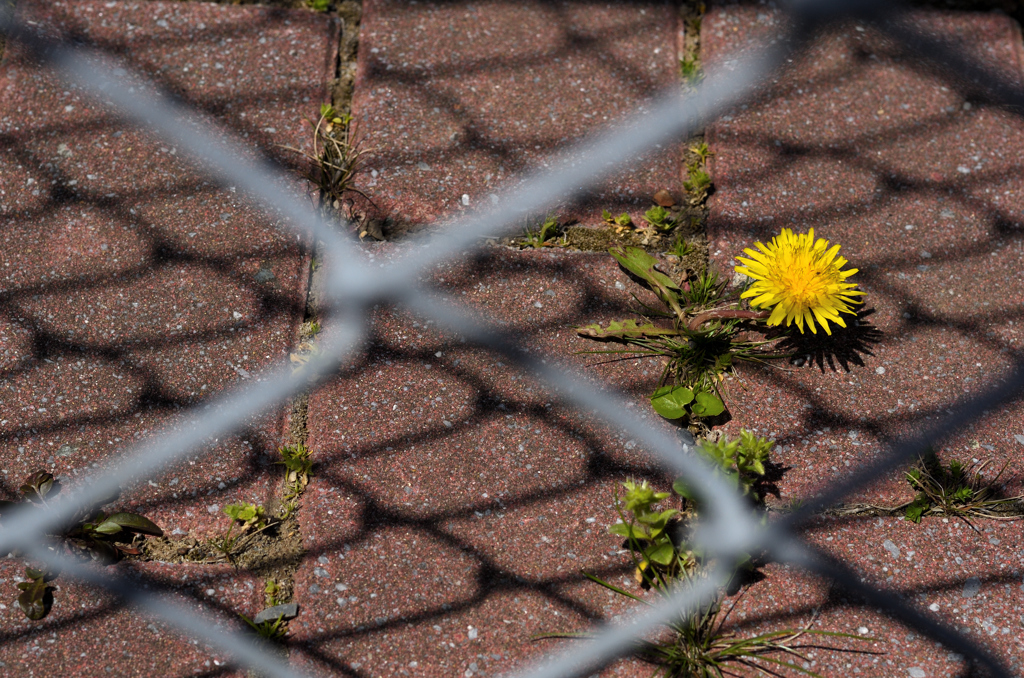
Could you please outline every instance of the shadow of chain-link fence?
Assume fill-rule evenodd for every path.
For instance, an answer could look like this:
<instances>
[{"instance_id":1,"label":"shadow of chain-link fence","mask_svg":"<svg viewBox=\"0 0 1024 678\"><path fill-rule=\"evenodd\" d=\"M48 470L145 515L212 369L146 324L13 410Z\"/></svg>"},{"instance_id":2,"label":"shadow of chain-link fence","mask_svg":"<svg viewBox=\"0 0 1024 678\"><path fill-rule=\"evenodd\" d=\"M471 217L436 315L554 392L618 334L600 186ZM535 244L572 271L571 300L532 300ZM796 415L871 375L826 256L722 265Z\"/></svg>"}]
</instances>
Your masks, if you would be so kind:
<instances>
[{"instance_id":1,"label":"shadow of chain-link fence","mask_svg":"<svg viewBox=\"0 0 1024 678\"><path fill-rule=\"evenodd\" d=\"M326 222L293 194L277 167L234 162L245 153L240 141L221 141L199 115L150 87L130 86L101 55L44 37L32 27L19 23L4 4L0 24L6 34L67 80L101 96L123 116L145 126L195 159L216 182L233 185L268 212L325 244L328 276L323 303L326 319L320 354L310 360L305 374L294 376L291 364L266 373L251 387L224 394L191 419L188 426L159 434L125 456L118 464L118 474L98 474L47 513L19 514L0 529L0 552L18 550L117 595L125 604L139 606L270 676L301 675L278 657L253 646L250 639L230 633L129 582L102 575L41 545L36 537L68 519L77 507L108 495L127 478L144 479L184 456L199 454L206 440L233 432L255 414L269 410L309 387L309 374L324 378L356 359L367 336L369 309L378 302L405 306L527 370L570 405L597 415L653 451L663 467L690 480L708 507L706 519L696 535L697 542L722 565L695 588L684 590L627 624L605 629L573 652L520 674L536 678L581 675L631 651L635 639L686 609L693 609L722 583L740 554L766 550L775 561L793 564L827 578L997 675L1009 675L996 659L963 636L923 616L890 595L866 585L852 571L804 543L796 534L803 520L883 474L901 466L994 406L1017 397L1024 382L1024 367L1020 367L999 385L950 407L949 415L916 436L895 442L884 457L857 472L787 518L765 526L694 451L643 423L618 398L597 392L567 370L533 358L500 330L474 321L454 300L416 289L417 276L438 262L474 248L483 236L518 227L525 215L536 214L602 178L611 168L662 143L680 139L700 129L726 109L739 104L832 22L851 17L866 21L907 50L955 72L986 92L987 100L1010 111L1020 111L1024 92L969 61L958 51L905 25L889 3L860 0L795 0L787 4L789 36L724 73L710 73L695 95L668 92L628 127L602 131L571 152L575 161L526 177L515 190L502 195L492 208L473 212L449 224L425 246L414 247L382 272L356 255L357 242L343 235L353 229Z\"/></svg>"}]
</instances>

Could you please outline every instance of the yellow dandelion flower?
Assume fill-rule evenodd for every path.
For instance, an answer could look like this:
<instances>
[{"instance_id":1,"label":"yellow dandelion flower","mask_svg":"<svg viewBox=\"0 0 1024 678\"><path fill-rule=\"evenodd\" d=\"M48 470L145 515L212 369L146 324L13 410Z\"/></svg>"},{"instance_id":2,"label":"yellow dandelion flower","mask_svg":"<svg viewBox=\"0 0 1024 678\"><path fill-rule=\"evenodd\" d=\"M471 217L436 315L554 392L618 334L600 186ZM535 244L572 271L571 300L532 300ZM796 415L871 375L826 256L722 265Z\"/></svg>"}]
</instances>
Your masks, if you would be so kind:
<instances>
[{"instance_id":1,"label":"yellow dandelion flower","mask_svg":"<svg viewBox=\"0 0 1024 678\"><path fill-rule=\"evenodd\" d=\"M795 234L789 229L784 229L767 245L757 242L758 252L747 247L744 251L750 258L736 257L743 266L736 266L735 270L756 280L740 298L753 298L750 305L763 308L774 308L767 322L771 325L780 325L784 319L788 327L794 322L803 334L805 324L816 334L815 320L831 336L828 320L845 327L839 313L855 314L850 304L860 304L853 296L866 294L856 289L856 284L844 282L859 269L840 270L848 263L844 257L837 256L840 245L829 247L829 240L815 239L813 228L806 234Z\"/></svg>"}]
</instances>

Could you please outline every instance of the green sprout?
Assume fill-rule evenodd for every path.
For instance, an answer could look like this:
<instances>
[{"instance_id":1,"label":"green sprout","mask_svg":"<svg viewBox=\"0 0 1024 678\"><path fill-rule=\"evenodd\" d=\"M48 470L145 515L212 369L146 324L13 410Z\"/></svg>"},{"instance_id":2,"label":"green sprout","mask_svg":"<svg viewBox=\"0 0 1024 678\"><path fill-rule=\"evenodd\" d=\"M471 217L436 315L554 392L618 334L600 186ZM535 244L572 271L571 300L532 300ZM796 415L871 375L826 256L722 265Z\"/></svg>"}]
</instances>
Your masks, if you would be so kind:
<instances>
[{"instance_id":1,"label":"green sprout","mask_svg":"<svg viewBox=\"0 0 1024 678\"><path fill-rule=\"evenodd\" d=\"M675 240L668 251L668 253L675 255L681 259L686 257L695 252L697 249L680 234Z\"/></svg>"},{"instance_id":2,"label":"green sprout","mask_svg":"<svg viewBox=\"0 0 1024 678\"><path fill-rule=\"evenodd\" d=\"M265 584L264 592L265 596L265 603L267 607L273 607L283 602L278 597L281 592L281 588L275 579L268 579Z\"/></svg>"},{"instance_id":3,"label":"green sprout","mask_svg":"<svg viewBox=\"0 0 1024 678\"><path fill-rule=\"evenodd\" d=\"M603 210L602 215L603 221L609 224L615 229L617 233L621 233L626 230L634 227L631 217L628 213L624 212L618 216L614 216L607 210Z\"/></svg>"},{"instance_id":4,"label":"green sprout","mask_svg":"<svg viewBox=\"0 0 1024 678\"><path fill-rule=\"evenodd\" d=\"M287 489L286 498L291 499L300 494L308 484L312 472L313 464L310 458L310 451L302 443L281 447L278 451L282 459L276 463L285 466L285 482Z\"/></svg>"},{"instance_id":5,"label":"green sprout","mask_svg":"<svg viewBox=\"0 0 1024 678\"><path fill-rule=\"evenodd\" d=\"M685 83L691 87L695 87L704 80L705 75L698 59L691 57L685 57L680 60L680 72Z\"/></svg>"},{"instance_id":6,"label":"green sprout","mask_svg":"<svg viewBox=\"0 0 1024 678\"><path fill-rule=\"evenodd\" d=\"M369 199L354 183L356 175L363 169L366 157L372 154L372 150L360 148L361 142L356 132L356 125L351 115L339 113L330 104L321 104L319 120L313 124L312 154L286 145L281 148L302 155L310 161L310 168L301 175L318 188L320 209L324 212L327 208L340 209L343 200L350 192Z\"/></svg>"},{"instance_id":7,"label":"green sprout","mask_svg":"<svg viewBox=\"0 0 1024 678\"><path fill-rule=\"evenodd\" d=\"M224 536L211 540L212 546L220 552L228 562L234 563L235 552L241 548L245 541L241 541L244 536L246 540L274 525L267 519L265 509L261 506L246 502L241 502L237 504L229 504L223 507L223 512L233 519ZM242 523L237 533L233 532L238 523Z\"/></svg>"},{"instance_id":8,"label":"green sprout","mask_svg":"<svg viewBox=\"0 0 1024 678\"><path fill-rule=\"evenodd\" d=\"M996 510L1003 505L1019 502L1023 495L1007 498L1000 498L995 490L996 484L1008 465L1009 460L991 481L986 481L982 474L989 461L967 465L957 460L952 460L944 467L933 449L929 449L906 474L907 481L918 493L905 509L905 516L910 522L919 523L924 515L950 515L958 517L969 524L968 516L995 519L1007 519Z\"/></svg>"},{"instance_id":9,"label":"green sprout","mask_svg":"<svg viewBox=\"0 0 1024 678\"><path fill-rule=\"evenodd\" d=\"M746 637L724 628L735 603L722 615L722 593L718 591L699 602L695 609L684 612L667 623L672 638L656 641L638 640L634 650L636 656L657 666L655 673L668 678L721 678L744 669L771 676L779 675L777 669L786 668L808 676L820 676L804 666L809 659L801 650L842 649L825 646L813 638L844 638L871 641L875 640L850 634L812 629L814 619L803 628L779 630ZM691 586L706 575L700 568L704 558L682 539L675 541L671 535L680 533L682 519L695 516L675 509L660 511L653 506L671 495L667 492L656 492L644 481L639 483L631 480L622 483L627 492L623 501L616 495L615 505L621 521L608 528L612 534L625 538L636 569L636 579L643 589L653 589L665 599L681 588ZM655 604L584 571L583 575L606 589L645 605ZM579 639L594 638L593 633L557 632L534 636L535 640L556 638ZM744 438L739 444L764 449L764 443Z\"/></svg>"},{"instance_id":10,"label":"green sprout","mask_svg":"<svg viewBox=\"0 0 1024 678\"><path fill-rule=\"evenodd\" d=\"M18 606L29 620L37 621L43 619L52 607L53 601L52 593L55 588L48 584L55 576L44 571L26 567L25 572L28 581L18 583L17 587L21 592L16 601Z\"/></svg>"},{"instance_id":11,"label":"green sprout","mask_svg":"<svg viewBox=\"0 0 1024 678\"><path fill-rule=\"evenodd\" d=\"M698 449L701 454L715 465L716 471L735 489L758 505L762 505L764 498L761 483L766 472L766 465L769 461L774 442L757 436L743 428L739 438L731 440L726 436L721 436L717 442L702 441ZM675 492L696 505L696 498L683 479L678 479L673 486Z\"/></svg>"},{"instance_id":12,"label":"green sprout","mask_svg":"<svg viewBox=\"0 0 1024 678\"><path fill-rule=\"evenodd\" d=\"M703 141L689 148L690 152L694 154L702 164L705 164L710 156L715 155L710 150L706 142Z\"/></svg>"},{"instance_id":13,"label":"green sprout","mask_svg":"<svg viewBox=\"0 0 1024 678\"><path fill-rule=\"evenodd\" d=\"M244 615L240 614L238 615L248 624L258 637L263 639L272 643L282 643L287 638L288 627L283 615L279 615L275 620L268 620L258 623Z\"/></svg>"},{"instance_id":14,"label":"green sprout","mask_svg":"<svg viewBox=\"0 0 1024 678\"><path fill-rule=\"evenodd\" d=\"M557 217L549 216L542 223L537 230L525 229L522 241L524 245L536 249L552 246L566 244L565 238L560 242L554 239L562 232Z\"/></svg>"},{"instance_id":15,"label":"green sprout","mask_svg":"<svg viewBox=\"0 0 1024 678\"><path fill-rule=\"evenodd\" d=\"M694 205L702 203L709 196L712 185L710 176L699 163L695 163L689 166L689 178L682 183L684 187L690 195L690 203Z\"/></svg>"},{"instance_id":16,"label":"green sprout","mask_svg":"<svg viewBox=\"0 0 1024 678\"><path fill-rule=\"evenodd\" d=\"M677 225L671 212L665 208L659 205L654 205L644 214L643 218L646 222L660 231L666 231L671 229Z\"/></svg>"}]
</instances>

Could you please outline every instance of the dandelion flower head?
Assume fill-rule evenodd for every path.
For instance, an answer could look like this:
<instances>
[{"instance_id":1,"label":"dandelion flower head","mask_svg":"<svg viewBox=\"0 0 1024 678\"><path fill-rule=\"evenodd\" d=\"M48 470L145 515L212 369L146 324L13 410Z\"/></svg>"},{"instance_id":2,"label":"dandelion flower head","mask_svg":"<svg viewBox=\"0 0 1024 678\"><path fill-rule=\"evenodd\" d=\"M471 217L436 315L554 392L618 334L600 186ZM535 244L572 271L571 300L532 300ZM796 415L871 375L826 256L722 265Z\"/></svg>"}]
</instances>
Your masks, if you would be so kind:
<instances>
[{"instance_id":1,"label":"dandelion flower head","mask_svg":"<svg viewBox=\"0 0 1024 678\"><path fill-rule=\"evenodd\" d=\"M855 313L851 305L862 303L854 298L865 293L856 289L856 284L845 281L859 269L841 270L848 260L838 255L840 245L829 246L829 240L814 238L814 229L805 234L795 234L789 229L784 229L768 244L756 243L757 251L747 248L743 251L750 258L736 257L743 266L736 266L735 270L755 280L749 289L741 294L741 298L751 298L751 306L763 308L774 308L767 322L771 325L780 325L784 319L788 327L794 322L803 334L805 324L816 334L816 322L830 335L829 320L845 328L840 313Z\"/></svg>"}]
</instances>

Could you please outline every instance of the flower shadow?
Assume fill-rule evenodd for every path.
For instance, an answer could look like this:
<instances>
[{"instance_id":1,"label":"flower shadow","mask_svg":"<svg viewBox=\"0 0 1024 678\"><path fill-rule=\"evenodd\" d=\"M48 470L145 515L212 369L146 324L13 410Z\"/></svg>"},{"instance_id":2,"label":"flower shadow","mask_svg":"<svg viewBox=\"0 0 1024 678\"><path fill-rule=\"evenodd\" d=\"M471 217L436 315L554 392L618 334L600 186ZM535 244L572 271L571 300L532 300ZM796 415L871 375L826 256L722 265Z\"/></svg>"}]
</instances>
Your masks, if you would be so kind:
<instances>
[{"instance_id":1,"label":"flower shadow","mask_svg":"<svg viewBox=\"0 0 1024 678\"><path fill-rule=\"evenodd\" d=\"M880 342L883 336L883 332L871 324L868 318L876 312L874 308L859 310L855 319L846 320L847 326L843 327L832 324L832 336L822 332L816 334L792 332L777 344L778 352L794 354L790 361L794 366L815 365L824 373L827 362L829 370L838 371L837 364L845 371L850 372L850 363L861 367L865 366L861 355L873 355L871 346Z\"/></svg>"}]
</instances>

